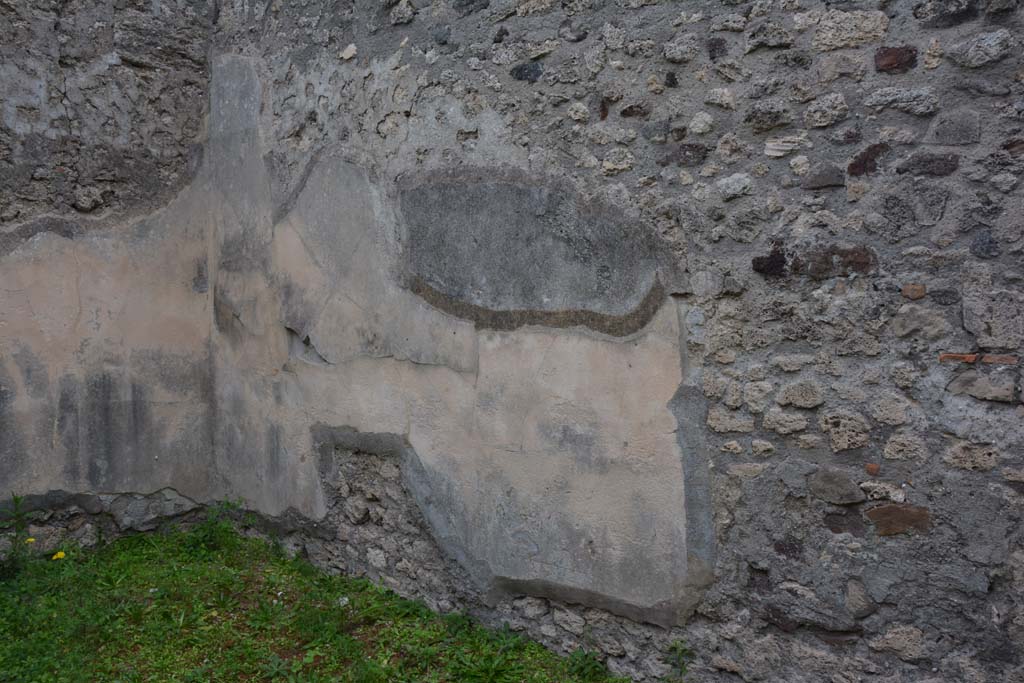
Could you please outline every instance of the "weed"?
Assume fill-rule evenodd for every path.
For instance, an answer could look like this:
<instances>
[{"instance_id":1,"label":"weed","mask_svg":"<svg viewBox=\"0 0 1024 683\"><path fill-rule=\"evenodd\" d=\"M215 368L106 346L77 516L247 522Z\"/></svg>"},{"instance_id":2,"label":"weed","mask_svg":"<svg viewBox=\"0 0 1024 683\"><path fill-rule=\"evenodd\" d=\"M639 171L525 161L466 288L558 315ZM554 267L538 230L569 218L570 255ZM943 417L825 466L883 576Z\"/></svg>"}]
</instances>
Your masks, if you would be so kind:
<instances>
[{"instance_id":1,"label":"weed","mask_svg":"<svg viewBox=\"0 0 1024 683\"><path fill-rule=\"evenodd\" d=\"M604 665L596 654L581 649L577 649L571 653L566 662L567 668L570 674L577 677L582 681L599 681L607 676L607 671Z\"/></svg>"},{"instance_id":2,"label":"weed","mask_svg":"<svg viewBox=\"0 0 1024 683\"><path fill-rule=\"evenodd\" d=\"M677 640L670 644L666 660L672 669L672 676L667 680L673 683L680 683L685 680L688 670L689 663L693 660L694 656L692 652L683 641Z\"/></svg>"}]
</instances>

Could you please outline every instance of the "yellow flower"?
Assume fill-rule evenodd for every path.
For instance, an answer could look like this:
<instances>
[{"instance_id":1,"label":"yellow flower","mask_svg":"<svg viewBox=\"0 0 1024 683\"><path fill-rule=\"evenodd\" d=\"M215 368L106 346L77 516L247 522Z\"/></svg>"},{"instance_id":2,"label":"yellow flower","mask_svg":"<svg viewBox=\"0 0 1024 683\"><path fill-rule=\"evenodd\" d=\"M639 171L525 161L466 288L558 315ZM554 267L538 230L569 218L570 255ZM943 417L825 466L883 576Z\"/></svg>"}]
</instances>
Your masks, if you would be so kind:
<instances>
[{"instance_id":1,"label":"yellow flower","mask_svg":"<svg viewBox=\"0 0 1024 683\"><path fill-rule=\"evenodd\" d=\"M36 540L34 537L30 537L25 540L26 545L27 544L32 544L36 542Z\"/></svg>"},{"instance_id":2,"label":"yellow flower","mask_svg":"<svg viewBox=\"0 0 1024 683\"><path fill-rule=\"evenodd\" d=\"M58 560L63 559L67 556L66 555L64 551L58 551L53 555L51 559L54 560Z\"/></svg>"}]
</instances>

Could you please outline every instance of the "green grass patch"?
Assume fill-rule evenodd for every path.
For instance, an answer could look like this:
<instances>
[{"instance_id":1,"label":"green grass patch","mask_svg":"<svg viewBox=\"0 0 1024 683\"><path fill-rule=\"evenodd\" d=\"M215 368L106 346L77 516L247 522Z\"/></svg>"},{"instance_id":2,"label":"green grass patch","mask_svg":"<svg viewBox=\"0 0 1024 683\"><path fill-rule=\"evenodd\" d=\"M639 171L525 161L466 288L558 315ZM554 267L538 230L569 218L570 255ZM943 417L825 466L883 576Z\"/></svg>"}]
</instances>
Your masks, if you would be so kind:
<instances>
[{"instance_id":1,"label":"green grass patch","mask_svg":"<svg viewBox=\"0 0 1024 683\"><path fill-rule=\"evenodd\" d=\"M597 658L583 651L562 659L539 645L510 632L487 630L462 615L440 615L365 580L324 574L305 561L289 558L268 542L240 537L229 522L216 516L188 531L172 531L123 538L98 550L84 551L65 547L62 560L19 553L15 564L3 567L0 577L0 683L165 682L400 683L571 683L625 681L611 677Z\"/></svg>"}]
</instances>

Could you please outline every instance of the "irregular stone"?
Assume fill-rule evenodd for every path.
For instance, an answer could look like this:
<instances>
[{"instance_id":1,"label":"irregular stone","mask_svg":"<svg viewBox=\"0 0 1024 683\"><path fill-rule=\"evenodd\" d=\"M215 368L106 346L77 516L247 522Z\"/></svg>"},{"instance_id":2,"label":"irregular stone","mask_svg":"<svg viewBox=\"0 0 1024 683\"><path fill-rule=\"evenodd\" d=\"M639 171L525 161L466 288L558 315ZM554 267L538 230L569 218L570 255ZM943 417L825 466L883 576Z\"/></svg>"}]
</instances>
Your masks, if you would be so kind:
<instances>
[{"instance_id":1,"label":"irregular stone","mask_svg":"<svg viewBox=\"0 0 1024 683\"><path fill-rule=\"evenodd\" d=\"M780 24L774 21L766 20L758 23L750 28L746 34L746 44L745 53L749 54L762 47L773 48L787 48L793 44L793 35Z\"/></svg>"},{"instance_id":2,"label":"irregular stone","mask_svg":"<svg viewBox=\"0 0 1024 683\"><path fill-rule=\"evenodd\" d=\"M753 182L750 176L744 173L737 173L718 180L716 185L724 201L730 201L745 195L749 195L753 187Z\"/></svg>"},{"instance_id":3,"label":"irregular stone","mask_svg":"<svg viewBox=\"0 0 1024 683\"><path fill-rule=\"evenodd\" d=\"M672 63L678 64L687 63L693 60L699 53L699 43L697 37L693 34L683 34L675 37L670 41L663 45L663 55L666 60Z\"/></svg>"},{"instance_id":4,"label":"irregular stone","mask_svg":"<svg viewBox=\"0 0 1024 683\"><path fill-rule=\"evenodd\" d=\"M774 158L780 158L800 149L812 147L805 131L798 134L776 138L769 138L765 140L764 155Z\"/></svg>"},{"instance_id":5,"label":"irregular stone","mask_svg":"<svg viewBox=\"0 0 1024 683\"><path fill-rule=\"evenodd\" d=\"M979 17L978 0L927 0L915 5L913 12L914 17L921 21L922 25L927 28L949 28Z\"/></svg>"},{"instance_id":6,"label":"irregular stone","mask_svg":"<svg viewBox=\"0 0 1024 683\"><path fill-rule=\"evenodd\" d=\"M824 388L820 383L812 380L803 380L783 386L776 398L776 402L782 406L792 405L796 407L807 409L817 407L824 403Z\"/></svg>"},{"instance_id":7,"label":"irregular stone","mask_svg":"<svg viewBox=\"0 0 1024 683\"><path fill-rule=\"evenodd\" d=\"M890 460L924 461L929 455L924 441L916 434L909 431L902 430L893 434L887 441L883 451L883 457Z\"/></svg>"},{"instance_id":8,"label":"irregular stone","mask_svg":"<svg viewBox=\"0 0 1024 683\"><path fill-rule=\"evenodd\" d=\"M713 129L714 121L713 117L709 114L705 112L697 112L692 118L687 126L688 131L698 135L702 135L708 133Z\"/></svg>"},{"instance_id":9,"label":"irregular stone","mask_svg":"<svg viewBox=\"0 0 1024 683\"><path fill-rule=\"evenodd\" d=\"M742 14L729 14L727 15L720 15L713 18L711 24L711 31L741 32L745 30L748 21L747 17Z\"/></svg>"},{"instance_id":10,"label":"irregular stone","mask_svg":"<svg viewBox=\"0 0 1024 683\"><path fill-rule=\"evenodd\" d=\"M866 481L860 483L860 487L865 493L869 500L886 500L899 503L905 502L906 496L904 489L898 485L893 483L882 481ZM876 468L880 466L875 464Z\"/></svg>"},{"instance_id":11,"label":"irregular stone","mask_svg":"<svg viewBox=\"0 0 1024 683\"><path fill-rule=\"evenodd\" d=\"M742 433L748 433L754 431L754 418L750 415L732 410L719 406L714 406L708 411L707 423L710 428L716 432L721 433L737 432Z\"/></svg>"},{"instance_id":12,"label":"irregular stone","mask_svg":"<svg viewBox=\"0 0 1024 683\"><path fill-rule=\"evenodd\" d=\"M416 14L416 8L407 0L400 0L391 10L389 14L389 20L392 25L404 25L412 22Z\"/></svg>"},{"instance_id":13,"label":"irregular stone","mask_svg":"<svg viewBox=\"0 0 1024 683\"><path fill-rule=\"evenodd\" d=\"M902 173L909 173L915 175L925 175L939 177L951 175L959 168L960 156L953 154L945 154L926 152L917 152L897 166L897 172Z\"/></svg>"},{"instance_id":14,"label":"irregular stone","mask_svg":"<svg viewBox=\"0 0 1024 683\"><path fill-rule=\"evenodd\" d=\"M795 372L810 364L814 363L814 356L807 354L787 354L776 356L772 359L771 364L785 372Z\"/></svg>"},{"instance_id":15,"label":"irregular stone","mask_svg":"<svg viewBox=\"0 0 1024 683\"><path fill-rule=\"evenodd\" d=\"M368 561L371 566L378 570L386 570L388 565L386 553L379 548L369 548L366 552L366 556Z\"/></svg>"},{"instance_id":16,"label":"irregular stone","mask_svg":"<svg viewBox=\"0 0 1024 683\"><path fill-rule=\"evenodd\" d=\"M635 158L629 150L617 147L609 151L602 162L602 172L606 175L615 175L632 169L635 162Z\"/></svg>"},{"instance_id":17,"label":"irregular stone","mask_svg":"<svg viewBox=\"0 0 1024 683\"><path fill-rule=\"evenodd\" d=\"M833 504L840 505L856 504L865 500L866 496L856 483L842 469L827 467L822 467L808 477L808 486L813 495L820 499Z\"/></svg>"},{"instance_id":18,"label":"irregular stone","mask_svg":"<svg viewBox=\"0 0 1024 683\"><path fill-rule=\"evenodd\" d=\"M756 413L762 413L768 405L768 399L773 389L772 383L767 381L756 381L754 382L749 382L744 386L743 395L744 402L750 411Z\"/></svg>"},{"instance_id":19,"label":"irregular stone","mask_svg":"<svg viewBox=\"0 0 1024 683\"><path fill-rule=\"evenodd\" d=\"M584 122L589 119L589 111L586 105L581 102L573 102L567 109L567 116L574 121Z\"/></svg>"},{"instance_id":20,"label":"irregular stone","mask_svg":"<svg viewBox=\"0 0 1024 683\"><path fill-rule=\"evenodd\" d=\"M771 408L765 415L763 422L764 428L782 435L791 434L805 429L808 425L808 420L804 415L796 413L788 413L776 408Z\"/></svg>"},{"instance_id":21,"label":"irregular stone","mask_svg":"<svg viewBox=\"0 0 1024 683\"><path fill-rule=\"evenodd\" d=\"M776 451L775 445L767 441L756 439L754 439L751 443L752 452L756 455L761 456L767 456Z\"/></svg>"},{"instance_id":22,"label":"irregular stone","mask_svg":"<svg viewBox=\"0 0 1024 683\"><path fill-rule=\"evenodd\" d=\"M924 658L926 653L923 632L917 627L905 624L898 624L889 627L884 634L868 641L869 647L874 650L893 653L905 661L914 661Z\"/></svg>"},{"instance_id":23,"label":"irregular stone","mask_svg":"<svg viewBox=\"0 0 1024 683\"><path fill-rule=\"evenodd\" d=\"M552 614L555 624L572 634L578 636L582 635L586 626L586 620L581 616L573 611L562 609L555 609Z\"/></svg>"},{"instance_id":24,"label":"irregular stone","mask_svg":"<svg viewBox=\"0 0 1024 683\"><path fill-rule=\"evenodd\" d=\"M727 88L713 88L708 91L704 101L707 104L717 106L730 111L736 108L735 97L731 90Z\"/></svg>"},{"instance_id":25,"label":"irregular stone","mask_svg":"<svg viewBox=\"0 0 1024 683\"><path fill-rule=\"evenodd\" d=\"M362 524L369 520L370 512L369 507L366 500L358 496L348 496L343 506L344 512L350 523L357 525Z\"/></svg>"},{"instance_id":26,"label":"irregular stone","mask_svg":"<svg viewBox=\"0 0 1024 683\"><path fill-rule=\"evenodd\" d=\"M549 610L547 601L536 597L527 596L513 600L513 607L525 617L532 620L536 620L548 614Z\"/></svg>"},{"instance_id":27,"label":"irregular stone","mask_svg":"<svg viewBox=\"0 0 1024 683\"><path fill-rule=\"evenodd\" d=\"M856 47L881 39L888 29L889 19L882 11L856 11L846 12L839 10L829 10L824 13L819 22L811 44L818 50L825 51Z\"/></svg>"},{"instance_id":28,"label":"irregular stone","mask_svg":"<svg viewBox=\"0 0 1024 683\"><path fill-rule=\"evenodd\" d=\"M730 453L736 455L742 454L744 450L742 445L738 441L734 440L730 440L725 443L720 447L719 451Z\"/></svg>"},{"instance_id":29,"label":"irregular stone","mask_svg":"<svg viewBox=\"0 0 1024 683\"><path fill-rule=\"evenodd\" d=\"M812 101L804 113L804 119L805 125L814 128L828 127L846 118L849 110L842 94L836 93L831 93L822 96Z\"/></svg>"},{"instance_id":30,"label":"irregular stone","mask_svg":"<svg viewBox=\"0 0 1024 683\"><path fill-rule=\"evenodd\" d=\"M862 619L874 613L877 609L877 605L872 599L864 585L859 579L850 579L847 583L847 587L845 597L845 607L855 618Z\"/></svg>"},{"instance_id":31,"label":"irregular stone","mask_svg":"<svg viewBox=\"0 0 1024 683\"><path fill-rule=\"evenodd\" d=\"M906 400L901 397L894 395L884 395L871 403L869 407L869 411L872 417L877 421L883 424L894 426L905 424L908 420L907 411L909 404Z\"/></svg>"},{"instance_id":32,"label":"irregular stone","mask_svg":"<svg viewBox=\"0 0 1024 683\"><path fill-rule=\"evenodd\" d=\"M898 504L889 504L875 507L867 511L865 515L874 525L877 533L881 536L888 536L908 533L912 531L927 533L931 527L930 511L926 508L917 506Z\"/></svg>"},{"instance_id":33,"label":"irregular stone","mask_svg":"<svg viewBox=\"0 0 1024 683\"><path fill-rule=\"evenodd\" d=\"M806 175L801 185L805 189L813 190L843 187L846 183L846 178L843 169L831 163L824 162L816 165L811 168Z\"/></svg>"},{"instance_id":34,"label":"irregular stone","mask_svg":"<svg viewBox=\"0 0 1024 683\"><path fill-rule=\"evenodd\" d=\"M829 436L832 449L836 452L855 449L868 445L870 434L870 426L864 417L855 411L844 409L836 409L822 414L819 419L819 428Z\"/></svg>"},{"instance_id":35,"label":"irregular stone","mask_svg":"<svg viewBox=\"0 0 1024 683\"><path fill-rule=\"evenodd\" d=\"M1024 294L1010 289L999 288L994 285L992 271L988 266L978 264L966 268L963 279L965 284L962 305L963 325L965 329L976 336L977 344L985 348L1015 348L1024 345Z\"/></svg>"},{"instance_id":36,"label":"irregular stone","mask_svg":"<svg viewBox=\"0 0 1024 683\"><path fill-rule=\"evenodd\" d=\"M887 154L892 149L887 143L876 143L869 146L860 152L852 159L847 168L848 175L858 177L875 173L878 169L878 160Z\"/></svg>"},{"instance_id":37,"label":"irregular stone","mask_svg":"<svg viewBox=\"0 0 1024 683\"><path fill-rule=\"evenodd\" d=\"M917 48L912 46L903 46L899 47L879 47L874 54L874 62L876 71L883 73L900 74L905 73L917 66Z\"/></svg>"},{"instance_id":38,"label":"irregular stone","mask_svg":"<svg viewBox=\"0 0 1024 683\"><path fill-rule=\"evenodd\" d=\"M958 109L952 111L939 113L935 118L924 139L925 143L944 145L967 145L974 144L980 141L981 124L981 116L979 112L972 110Z\"/></svg>"},{"instance_id":39,"label":"irregular stone","mask_svg":"<svg viewBox=\"0 0 1024 683\"><path fill-rule=\"evenodd\" d=\"M1015 402L1015 377L1008 373L994 373L984 374L975 370L968 370L956 376L946 387L946 391L952 394L958 394L967 395L980 400L1003 402Z\"/></svg>"},{"instance_id":40,"label":"irregular stone","mask_svg":"<svg viewBox=\"0 0 1024 683\"><path fill-rule=\"evenodd\" d=\"M780 99L767 99L753 103L747 111L744 117L744 123L749 124L755 133L760 133L777 128L788 126L792 121L792 113Z\"/></svg>"},{"instance_id":41,"label":"irregular stone","mask_svg":"<svg viewBox=\"0 0 1024 683\"><path fill-rule=\"evenodd\" d=\"M1018 177L1008 172L993 175L989 180L989 181L996 189L1005 194L1009 194L1016 186L1018 182Z\"/></svg>"},{"instance_id":42,"label":"irregular stone","mask_svg":"<svg viewBox=\"0 0 1024 683\"><path fill-rule=\"evenodd\" d=\"M924 306L915 304L904 304L898 310L891 323L891 328L896 337L906 337L912 335L931 341L939 340L952 332L952 326L943 314L932 310Z\"/></svg>"},{"instance_id":43,"label":"irregular stone","mask_svg":"<svg viewBox=\"0 0 1024 683\"><path fill-rule=\"evenodd\" d=\"M939 108L939 101L933 90L927 87L915 88L886 87L872 92L863 102L865 106L871 107L880 111L889 108L917 116L929 116L935 113Z\"/></svg>"},{"instance_id":44,"label":"irregular stone","mask_svg":"<svg viewBox=\"0 0 1024 683\"><path fill-rule=\"evenodd\" d=\"M830 83L840 78L848 78L857 82L861 81L867 72L867 68L863 60L848 54L829 55L822 59L820 64L819 79L820 83Z\"/></svg>"},{"instance_id":45,"label":"irregular stone","mask_svg":"<svg viewBox=\"0 0 1024 683\"><path fill-rule=\"evenodd\" d=\"M942 460L949 466L972 471L988 471L996 467L999 463L999 452L995 446L988 444L978 444L965 441L958 441L947 449Z\"/></svg>"},{"instance_id":46,"label":"irregular stone","mask_svg":"<svg viewBox=\"0 0 1024 683\"><path fill-rule=\"evenodd\" d=\"M584 28L572 20L567 18L559 25L558 36L571 43L577 43L587 38L589 32Z\"/></svg>"},{"instance_id":47,"label":"irregular stone","mask_svg":"<svg viewBox=\"0 0 1024 683\"><path fill-rule=\"evenodd\" d=\"M1006 28L994 31L982 33L955 45L948 50L947 57L957 65L967 68L978 68L1001 60L1010 55L1013 49L1014 43L1012 34Z\"/></svg>"}]
</instances>

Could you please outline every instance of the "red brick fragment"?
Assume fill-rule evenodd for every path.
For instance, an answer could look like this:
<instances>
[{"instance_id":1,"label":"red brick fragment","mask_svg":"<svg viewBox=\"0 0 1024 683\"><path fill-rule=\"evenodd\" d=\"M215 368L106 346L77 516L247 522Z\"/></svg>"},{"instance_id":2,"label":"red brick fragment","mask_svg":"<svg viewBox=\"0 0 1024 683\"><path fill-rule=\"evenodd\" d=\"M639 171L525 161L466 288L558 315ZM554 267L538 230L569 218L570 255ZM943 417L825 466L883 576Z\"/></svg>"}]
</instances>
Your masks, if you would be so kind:
<instances>
[{"instance_id":1,"label":"red brick fragment","mask_svg":"<svg viewBox=\"0 0 1024 683\"><path fill-rule=\"evenodd\" d=\"M979 359L979 354L947 353L940 353L939 358L939 362L957 362L974 363Z\"/></svg>"},{"instance_id":2,"label":"red brick fragment","mask_svg":"<svg viewBox=\"0 0 1024 683\"><path fill-rule=\"evenodd\" d=\"M1019 361L1018 357L1013 355L986 354L981 357L981 362L989 364L1013 365L1017 365Z\"/></svg>"},{"instance_id":3,"label":"red brick fragment","mask_svg":"<svg viewBox=\"0 0 1024 683\"><path fill-rule=\"evenodd\" d=\"M866 463L864 467L866 473L871 476L877 476L880 471L880 464L876 463Z\"/></svg>"},{"instance_id":4,"label":"red brick fragment","mask_svg":"<svg viewBox=\"0 0 1024 683\"><path fill-rule=\"evenodd\" d=\"M869 520L875 525L876 531L880 536L896 535L915 531L926 533L931 529L930 513L928 508L910 505L888 504L872 508L865 513Z\"/></svg>"}]
</instances>

